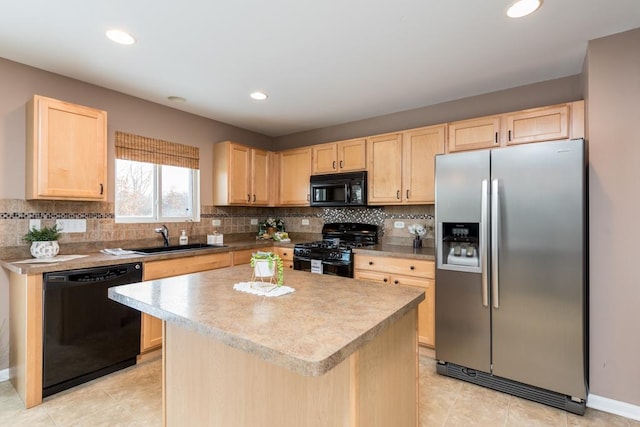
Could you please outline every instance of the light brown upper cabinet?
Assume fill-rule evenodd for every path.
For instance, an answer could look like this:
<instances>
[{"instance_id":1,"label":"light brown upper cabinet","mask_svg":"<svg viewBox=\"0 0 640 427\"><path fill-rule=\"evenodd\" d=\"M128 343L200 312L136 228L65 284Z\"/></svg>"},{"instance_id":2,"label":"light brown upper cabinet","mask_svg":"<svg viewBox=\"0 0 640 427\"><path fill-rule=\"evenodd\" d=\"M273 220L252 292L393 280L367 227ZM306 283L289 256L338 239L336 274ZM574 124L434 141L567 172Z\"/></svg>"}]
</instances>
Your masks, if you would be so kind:
<instances>
[{"instance_id":1,"label":"light brown upper cabinet","mask_svg":"<svg viewBox=\"0 0 640 427\"><path fill-rule=\"evenodd\" d=\"M425 204L434 202L434 159L436 154L444 153L446 126L440 125L410 130L401 133L389 134L369 138L368 143L368 203L374 205L401 204Z\"/></svg>"},{"instance_id":2,"label":"light brown upper cabinet","mask_svg":"<svg viewBox=\"0 0 640 427\"><path fill-rule=\"evenodd\" d=\"M500 143L499 137L500 131L501 120L500 116L485 117L455 122L448 124L448 152L498 147Z\"/></svg>"},{"instance_id":3,"label":"light brown upper cabinet","mask_svg":"<svg viewBox=\"0 0 640 427\"><path fill-rule=\"evenodd\" d=\"M367 142L368 188L368 203L381 205L392 204L398 204L402 202L402 133L393 133L391 134L381 135L368 138Z\"/></svg>"},{"instance_id":4,"label":"light brown upper cabinet","mask_svg":"<svg viewBox=\"0 0 640 427\"><path fill-rule=\"evenodd\" d=\"M507 128L507 145L536 142L569 138L569 107L566 103L562 105L535 109L506 115L505 119Z\"/></svg>"},{"instance_id":5,"label":"light brown upper cabinet","mask_svg":"<svg viewBox=\"0 0 640 427\"><path fill-rule=\"evenodd\" d=\"M73 104L51 98L35 95L27 105L26 152L26 199L73 200L100 201L107 200L107 112L101 110Z\"/></svg>"},{"instance_id":6,"label":"light brown upper cabinet","mask_svg":"<svg viewBox=\"0 0 640 427\"><path fill-rule=\"evenodd\" d=\"M445 140L446 126L442 125L428 127L410 130L403 133L403 180L403 204L422 204L435 202L435 155L445 153Z\"/></svg>"},{"instance_id":7,"label":"light brown upper cabinet","mask_svg":"<svg viewBox=\"0 0 640 427\"><path fill-rule=\"evenodd\" d=\"M310 193L309 195L312 158L312 150L311 146L283 151L278 153L280 174L279 185L279 201L278 206L308 206L310 202Z\"/></svg>"},{"instance_id":8,"label":"light brown upper cabinet","mask_svg":"<svg viewBox=\"0 0 640 427\"><path fill-rule=\"evenodd\" d=\"M316 145L312 146L312 174L320 174L346 172L364 170L366 169L366 138L361 138Z\"/></svg>"},{"instance_id":9,"label":"light brown upper cabinet","mask_svg":"<svg viewBox=\"0 0 640 427\"><path fill-rule=\"evenodd\" d=\"M575 102L530 109L493 116L455 122L449 124L448 147L448 152L452 152L487 148L500 147L525 143L532 143L553 140L584 137L584 101L575 101Z\"/></svg>"},{"instance_id":10,"label":"light brown upper cabinet","mask_svg":"<svg viewBox=\"0 0 640 427\"><path fill-rule=\"evenodd\" d=\"M228 141L214 144L214 163L213 168L214 174L213 178L214 184L214 204L219 206L230 205L249 206L247 205L264 206L269 205L270 170L269 166L270 152L263 150Z\"/></svg>"}]
</instances>

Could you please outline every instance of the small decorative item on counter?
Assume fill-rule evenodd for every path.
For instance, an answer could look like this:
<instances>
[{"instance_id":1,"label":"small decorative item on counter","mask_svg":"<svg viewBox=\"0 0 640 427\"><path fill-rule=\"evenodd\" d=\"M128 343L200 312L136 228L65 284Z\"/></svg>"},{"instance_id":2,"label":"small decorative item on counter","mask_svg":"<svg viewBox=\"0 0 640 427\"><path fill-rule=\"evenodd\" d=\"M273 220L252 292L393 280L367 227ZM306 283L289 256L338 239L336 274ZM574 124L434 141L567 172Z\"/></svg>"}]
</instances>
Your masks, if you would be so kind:
<instances>
[{"instance_id":1,"label":"small decorative item on counter","mask_svg":"<svg viewBox=\"0 0 640 427\"><path fill-rule=\"evenodd\" d=\"M188 243L188 237L185 230L181 230L181 234L179 238L179 245L187 245Z\"/></svg>"},{"instance_id":2,"label":"small decorative item on counter","mask_svg":"<svg viewBox=\"0 0 640 427\"><path fill-rule=\"evenodd\" d=\"M251 256L250 264L253 269L251 282L257 287L281 286L284 282L283 273L283 261L278 255L272 252L266 252L258 251Z\"/></svg>"},{"instance_id":3,"label":"small decorative item on counter","mask_svg":"<svg viewBox=\"0 0 640 427\"><path fill-rule=\"evenodd\" d=\"M270 217L260 222L259 223L258 235L263 238L268 239L272 239L275 232L284 232L285 230L284 222L282 219Z\"/></svg>"},{"instance_id":4,"label":"small decorative item on counter","mask_svg":"<svg viewBox=\"0 0 640 427\"><path fill-rule=\"evenodd\" d=\"M422 247L422 242L421 237L425 235L427 231L427 229L425 225L419 224L411 224L408 228L409 233L415 236L413 242L413 246L414 248L418 248Z\"/></svg>"},{"instance_id":5,"label":"small decorative item on counter","mask_svg":"<svg viewBox=\"0 0 640 427\"><path fill-rule=\"evenodd\" d=\"M290 242L291 240L289 237L287 232L283 232L277 231L279 232L275 232L272 237L274 241L286 242Z\"/></svg>"},{"instance_id":6,"label":"small decorative item on counter","mask_svg":"<svg viewBox=\"0 0 640 427\"><path fill-rule=\"evenodd\" d=\"M31 246L30 250L31 254L34 258L48 258L55 257L59 252L59 245L57 241L62 230L57 228L57 224L52 227L48 227L44 226L39 229L32 228L23 236L23 240L27 242L31 242Z\"/></svg>"},{"instance_id":7,"label":"small decorative item on counter","mask_svg":"<svg viewBox=\"0 0 640 427\"><path fill-rule=\"evenodd\" d=\"M216 231L214 231L213 234L207 235L207 245L223 246L223 234L219 233Z\"/></svg>"}]
</instances>

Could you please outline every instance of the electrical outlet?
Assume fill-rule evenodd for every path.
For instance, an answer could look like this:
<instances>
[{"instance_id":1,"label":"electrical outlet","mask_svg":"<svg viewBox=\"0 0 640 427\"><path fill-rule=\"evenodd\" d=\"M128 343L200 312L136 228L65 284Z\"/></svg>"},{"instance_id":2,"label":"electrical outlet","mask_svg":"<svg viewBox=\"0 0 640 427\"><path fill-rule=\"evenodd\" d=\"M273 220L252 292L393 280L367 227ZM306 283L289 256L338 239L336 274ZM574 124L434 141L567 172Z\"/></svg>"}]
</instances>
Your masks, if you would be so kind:
<instances>
[{"instance_id":1,"label":"electrical outlet","mask_svg":"<svg viewBox=\"0 0 640 427\"><path fill-rule=\"evenodd\" d=\"M252 218L250 220L250 224L253 225L258 225L258 219Z\"/></svg>"},{"instance_id":2,"label":"electrical outlet","mask_svg":"<svg viewBox=\"0 0 640 427\"><path fill-rule=\"evenodd\" d=\"M309 219L302 219L301 221L301 225L309 225Z\"/></svg>"},{"instance_id":3,"label":"electrical outlet","mask_svg":"<svg viewBox=\"0 0 640 427\"><path fill-rule=\"evenodd\" d=\"M212 221L212 225L215 226L221 226L221 220L217 219L213 219Z\"/></svg>"},{"instance_id":4,"label":"electrical outlet","mask_svg":"<svg viewBox=\"0 0 640 427\"><path fill-rule=\"evenodd\" d=\"M403 229L405 227L405 223L402 221L395 221L394 224L394 228L399 229Z\"/></svg>"}]
</instances>

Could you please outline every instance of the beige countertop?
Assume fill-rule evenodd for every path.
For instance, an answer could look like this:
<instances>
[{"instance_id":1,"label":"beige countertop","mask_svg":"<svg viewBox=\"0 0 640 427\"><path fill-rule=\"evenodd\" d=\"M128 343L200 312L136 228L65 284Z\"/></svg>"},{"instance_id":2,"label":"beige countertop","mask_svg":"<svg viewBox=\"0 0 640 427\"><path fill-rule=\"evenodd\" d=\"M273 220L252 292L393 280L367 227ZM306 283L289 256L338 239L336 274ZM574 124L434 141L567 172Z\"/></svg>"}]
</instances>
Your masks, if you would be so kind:
<instances>
[{"instance_id":1,"label":"beige countertop","mask_svg":"<svg viewBox=\"0 0 640 427\"><path fill-rule=\"evenodd\" d=\"M214 253L222 253L247 249L258 249L263 247L278 246L293 246L293 243L280 243L269 240L245 240L247 241L231 242L227 243L222 247L214 247L185 251L150 254L135 254L116 256L104 254L97 252L77 255L87 255L80 258L66 261L51 263L15 263L20 259L12 260L0 260L0 266L10 271L20 274L39 274L58 271L76 269L97 267L135 262L143 262L172 259Z\"/></svg>"},{"instance_id":2,"label":"beige countertop","mask_svg":"<svg viewBox=\"0 0 640 427\"><path fill-rule=\"evenodd\" d=\"M431 261L435 261L435 248L431 247L426 247L415 249L411 246L384 244L379 244L371 247L357 248L353 249L354 254L362 254L393 257L428 260Z\"/></svg>"},{"instance_id":3,"label":"beige countertop","mask_svg":"<svg viewBox=\"0 0 640 427\"><path fill-rule=\"evenodd\" d=\"M265 360L303 375L318 376L329 371L424 300L424 291L409 287L394 287L346 278L289 270L285 272L285 285L295 288L295 292L277 297L264 297L233 290L233 284L251 279L251 268L245 265L116 287L109 290L109 297L126 305L207 336L233 347L253 354Z\"/></svg>"}]
</instances>

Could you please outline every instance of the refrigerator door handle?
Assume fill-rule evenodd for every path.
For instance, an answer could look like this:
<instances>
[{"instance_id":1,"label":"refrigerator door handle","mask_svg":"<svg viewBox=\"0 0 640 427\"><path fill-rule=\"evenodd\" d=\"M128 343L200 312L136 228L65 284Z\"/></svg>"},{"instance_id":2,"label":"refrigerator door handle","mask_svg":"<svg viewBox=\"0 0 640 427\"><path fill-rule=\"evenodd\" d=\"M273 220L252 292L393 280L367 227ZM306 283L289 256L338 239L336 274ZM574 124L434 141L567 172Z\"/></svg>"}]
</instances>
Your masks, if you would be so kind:
<instances>
[{"instance_id":1,"label":"refrigerator door handle","mask_svg":"<svg viewBox=\"0 0 640 427\"><path fill-rule=\"evenodd\" d=\"M498 254L499 222L499 183L497 179L492 180L491 199L491 286L493 306L495 309L499 308L499 276L498 272L499 264Z\"/></svg>"},{"instance_id":2,"label":"refrigerator door handle","mask_svg":"<svg viewBox=\"0 0 640 427\"><path fill-rule=\"evenodd\" d=\"M488 271L489 265L487 253L488 239L488 214L489 210L488 199L488 180L482 180L481 191L482 191L481 198L481 220L482 226L480 232L480 240L481 244L480 251L480 258L482 261L481 271L482 291L482 303L484 307L488 307L489 303L488 298Z\"/></svg>"}]
</instances>

